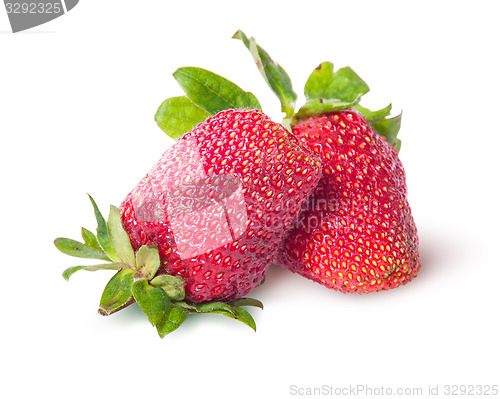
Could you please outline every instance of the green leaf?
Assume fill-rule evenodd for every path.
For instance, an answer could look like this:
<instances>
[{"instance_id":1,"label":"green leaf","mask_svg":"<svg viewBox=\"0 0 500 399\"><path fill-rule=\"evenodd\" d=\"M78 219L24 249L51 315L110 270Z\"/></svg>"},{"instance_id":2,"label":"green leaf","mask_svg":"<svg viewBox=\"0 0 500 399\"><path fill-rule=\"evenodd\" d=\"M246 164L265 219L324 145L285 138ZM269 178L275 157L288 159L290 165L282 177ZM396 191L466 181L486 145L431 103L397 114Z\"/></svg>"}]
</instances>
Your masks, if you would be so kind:
<instances>
[{"instance_id":1,"label":"green leaf","mask_svg":"<svg viewBox=\"0 0 500 399\"><path fill-rule=\"evenodd\" d=\"M229 303L230 305L239 307L244 306L250 306L257 307L263 310L263 306L262 302L256 299L252 298L240 298Z\"/></svg>"},{"instance_id":2,"label":"green leaf","mask_svg":"<svg viewBox=\"0 0 500 399\"><path fill-rule=\"evenodd\" d=\"M135 268L135 255L128 235L125 231L121 223L120 212L118 208L112 205L111 206L107 224L107 228L110 242L117 254L120 260L130 266Z\"/></svg>"},{"instance_id":3,"label":"green leaf","mask_svg":"<svg viewBox=\"0 0 500 399\"><path fill-rule=\"evenodd\" d=\"M63 253L70 256L81 258L96 259L108 261L111 261L107 255L101 250L95 249L88 246L80 242L71 239L59 237L61 238L55 238L54 243L57 249Z\"/></svg>"},{"instance_id":4,"label":"green leaf","mask_svg":"<svg viewBox=\"0 0 500 399\"><path fill-rule=\"evenodd\" d=\"M107 263L103 264L84 266L76 266L68 268L62 274L65 280L69 280L70 277L76 272L80 270L92 271L103 270L119 270L127 267L122 263Z\"/></svg>"},{"instance_id":5,"label":"green leaf","mask_svg":"<svg viewBox=\"0 0 500 399\"><path fill-rule=\"evenodd\" d=\"M159 127L170 137L174 139L178 139L185 133L194 128L198 123L202 122L212 115L210 113L194 104L187 96L180 96L166 99L160 106L155 116L155 119Z\"/></svg>"},{"instance_id":6,"label":"green leaf","mask_svg":"<svg viewBox=\"0 0 500 399\"><path fill-rule=\"evenodd\" d=\"M132 285L134 282L134 271L130 269L123 269L119 271L110 279L103 292L100 303L99 313L103 315L107 315L118 309L130 301L132 294Z\"/></svg>"},{"instance_id":7,"label":"green leaf","mask_svg":"<svg viewBox=\"0 0 500 399\"><path fill-rule=\"evenodd\" d=\"M94 213L98 224L97 229L97 238L101 246L104 251L112 261L117 262L121 262L120 258L113 247L110 239L108 234L107 225L105 220L99 210L93 198L89 194L89 197L94 209Z\"/></svg>"},{"instance_id":8,"label":"green leaf","mask_svg":"<svg viewBox=\"0 0 500 399\"><path fill-rule=\"evenodd\" d=\"M349 67L340 68L337 72L333 72L333 64L329 62L323 62L312 72L305 85L304 92L307 100L317 99L321 98L325 99L336 99L347 103L355 101L359 97L365 94L369 91L368 85Z\"/></svg>"},{"instance_id":9,"label":"green leaf","mask_svg":"<svg viewBox=\"0 0 500 399\"><path fill-rule=\"evenodd\" d=\"M286 118L290 118L294 112L295 103L297 99L297 95L293 90L291 81L288 75L282 67L271 59L268 53L257 44L254 38L249 38L239 29L233 36L233 38L241 40L250 52L256 64L259 71L271 89L276 95L280 101L281 105L281 110L286 114Z\"/></svg>"},{"instance_id":10,"label":"green leaf","mask_svg":"<svg viewBox=\"0 0 500 399\"><path fill-rule=\"evenodd\" d=\"M376 111L372 111L358 104L353 107L361 113L362 113L366 120L371 124L373 124L383 119L389 115L392 108L392 105L390 104L384 108L381 109Z\"/></svg>"},{"instance_id":11,"label":"green leaf","mask_svg":"<svg viewBox=\"0 0 500 399\"><path fill-rule=\"evenodd\" d=\"M158 270L160 265L160 260L159 253L157 247L150 245L144 245L139 248L136 254L136 260L137 270L140 276L148 280L152 279Z\"/></svg>"},{"instance_id":12,"label":"green leaf","mask_svg":"<svg viewBox=\"0 0 500 399\"><path fill-rule=\"evenodd\" d=\"M177 70L173 75L190 99L194 103L208 112L213 115L223 110L239 108L261 109L260 104L252 93L246 92L236 85L228 80L212 72L200 68L192 67L184 67Z\"/></svg>"},{"instance_id":13,"label":"green leaf","mask_svg":"<svg viewBox=\"0 0 500 399\"><path fill-rule=\"evenodd\" d=\"M401 140L398 139L397 136L401 126L402 112L400 114L392 118L387 119L387 118L381 120L371 125L379 134L387 139L387 142L395 148L395 150L399 152L401 147Z\"/></svg>"},{"instance_id":14,"label":"green leaf","mask_svg":"<svg viewBox=\"0 0 500 399\"><path fill-rule=\"evenodd\" d=\"M82 227L82 235L83 241L87 247L89 247L97 250L103 252L103 251L100 245L99 246L99 241L97 241L97 236L96 238L95 234L88 230L84 227Z\"/></svg>"},{"instance_id":15,"label":"green leaf","mask_svg":"<svg viewBox=\"0 0 500 399\"><path fill-rule=\"evenodd\" d=\"M222 302L206 302L208 303L194 304L193 305L195 308L197 313L213 313L226 312L235 316L236 312L232 306Z\"/></svg>"},{"instance_id":16,"label":"green leaf","mask_svg":"<svg viewBox=\"0 0 500 399\"><path fill-rule=\"evenodd\" d=\"M308 100L296 113L293 118L293 123L295 123L299 120L307 118L314 115L319 115L327 113L346 109L351 108L359 101L361 97L358 97L355 101L351 102L344 102L339 100L331 99L324 99L320 98L318 99Z\"/></svg>"},{"instance_id":17,"label":"green leaf","mask_svg":"<svg viewBox=\"0 0 500 399\"><path fill-rule=\"evenodd\" d=\"M251 328L255 331L256 331L256 324L253 318L250 314L250 313L243 309L239 307L235 307L236 315L236 319L241 322L245 324Z\"/></svg>"},{"instance_id":18,"label":"green leaf","mask_svg":"<svg viewBox=\"0 0 500 399\"><path fill-rule=\"evenodd\" d=\"M250 327L256 332L256 324L254 320L251 315L247 311L242 308L238 307L234 307L231 312L224 310L215 310L208 313L215 313L223 315L227 317L235 319L245 324Z\"/></svg>"},{"instance_id":19,"label":"green leaf","mask_svg":"<svg viewBox=\"0 0 500 399\"><path fill-rule=\"evenodd\" d=\"M190 312L186 309L172 305L167 311L160 321L156 325L159 336L163 338L168 334L175 330L184 322Z\"/></svg>"},{"instance_id":20,"label":"green leaf","mask_svg":"<svg viewBox=\"0 0 500 399\"><path fill-rule=\"evenodd\" d=\"M132 292L135 299L148 318L152 325L156 325L165 315L170 305L169 299L163 289L151 286L144 278L133 283L132 288Z\"/></svg>"},{"instance_id":21,"label":"green leaf","mask_svg":"<svg viewBox=\"0 0 500 399\"><path fill-rule=\"evenodd\" d=\"M173 301L180 301L184 299L185 295L185 284L183 279L181 276L163 275L159 275L154 278L150 281L151 285L161 288L165 291L168 297Z\"/></svg>"}]
</instances>

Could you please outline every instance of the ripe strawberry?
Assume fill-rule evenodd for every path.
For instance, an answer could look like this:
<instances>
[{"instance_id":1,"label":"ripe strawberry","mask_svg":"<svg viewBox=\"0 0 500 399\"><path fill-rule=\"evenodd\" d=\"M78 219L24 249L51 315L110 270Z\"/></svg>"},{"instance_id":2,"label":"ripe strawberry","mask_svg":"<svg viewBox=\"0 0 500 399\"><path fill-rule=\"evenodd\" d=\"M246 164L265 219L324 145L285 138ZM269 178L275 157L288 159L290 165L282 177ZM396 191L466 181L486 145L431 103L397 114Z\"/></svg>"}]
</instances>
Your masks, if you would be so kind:
<instances>
[{"instance_id":1,"label":"ripe strawberry","mask_svg":"<svg viewBox=\"0 0 500 399\"><path fill-rule=\"evenodd\" d=\"M158 272L181 276L185 282L186 298L191 302L229 301L243 296L260 283L287 229L294 223L303 203L316 185L320 174L320 168L316 157L300 146L296 138L280 125L273 122L261 111L234 109L223 111L199 124L175 143L161 158L150 172L126 198L121 206L122 223L135 250L145 244L156 244L162 263Z\"/></svg>"},{"instance_id":2,"label":"ripe strawberry","mask_svg":"<svg viewBox=\"0 0 500 399\"><path fill-rule=\"evenodd\" d=\"M273 122L261 111L257 98L225 79L206 70L191 67L178 69L174 75L188 96L169 98L162 103L156 114L158 125L170 136L179 140L172 146L124 200L120 209L111 206L108 221L104 219L95 202L91 199L97 221L97 235L82 227L83 242L58 237L54 243L60 251L71 256L96 259L107 262L95 265L69 267L62 275L66 279L79 270L115 270L102 295L98 312L102 315L111 315L136 301L162 337L178 328L190 313L216 313L238 320L256 330L255 321L243 306L263 307L259 300L242 297L261 282L288 228L292 226L308 196L316 186L321 173L319 160L311 151L301 146L297 138L281 125Z\"/></svg>"},{"instance_id":3,"label":"ripe strawberry","mask_svg":"<svg viewBox=\"0 0 500 399\"><path fill-rule=\"evenodd\" d=\"M408 202L404 169L396 151L385 138L374 131L362 114L355 110L349 109L310 117L293 125L293 132L306 145L319 155L323 162L323 175L306 208L301 214L295 228L290 231L283 243L283 253L279 260L286 268L329 287L344 292L369 292L390 289L406 283L416 276L420 268L417 232Z\"/></svg>"},{"instance_id":4,"label":"ripe strawberry","mask_svg":"<svg viewBox=\"0 0 500 399\"><path fill-rule=\"evenodd\" d=\"M293 132L301 142L319 156L322 162L323 175L317 187L309 199L295 226L288 232L275 261L292 271L328 287L344 292L369 292L390 289L406 283L416 276L420 269L417 232L408 202L405 173L397 152L401 142L396 138L402 115L387 119L391 106L375 112L357 105L361 97L369 91L368 86L348 67L333 72L333 64L326 62L314 70L305 85L306 104L293 114L294 94L288 77L281 67L273 62L267 53L241 32L237 32L235 38L241 39L252 52L259 68L272 89L279 97Z\"/></svg>"}]
</instances>

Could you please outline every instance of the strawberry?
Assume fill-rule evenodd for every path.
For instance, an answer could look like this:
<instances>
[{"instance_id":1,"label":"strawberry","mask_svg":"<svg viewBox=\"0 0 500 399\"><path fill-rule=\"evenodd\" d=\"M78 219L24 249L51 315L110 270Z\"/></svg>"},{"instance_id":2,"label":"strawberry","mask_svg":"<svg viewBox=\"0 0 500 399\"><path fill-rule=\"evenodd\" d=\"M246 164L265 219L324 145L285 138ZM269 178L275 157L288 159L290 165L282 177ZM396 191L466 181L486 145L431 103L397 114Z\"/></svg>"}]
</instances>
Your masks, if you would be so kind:
<instances>
[{"instance_id":1,"label":"strawberry","mask_svg":"<svg viewBox=\"0 0 500 399\"><path fill-rule=\"evenodd\" d=\"M286 268L327 286L343 292L369 292L394 288L411 280L419 272L418 241L417 232L408 202L404 168L396 151L383 136L377 134L359 111L348 109L316 116L312 116L293 125L293 131L305 144L319 155L323 161L323 176L316 190L310 198L306 209L300 216L296 227L290 231L283 243L284 251L280 261Z\"/></svg>"},{"instance_id":2,"label":"strawberry","mask_svg":"<svg viewBox=\"0 0 500 399\"><path fill-rule=\"evenodd\" d=\"M86 266L77 266L66 269L63 275L66 280L78 270L116 270L102 293L99 310L100 315L111 315L136 301L162 337L176 329L190 313L218 313L238 320L255 329L254 319L241 306L262 306L259 300L244 297L251 289L260 284L288 229L293 225L303 205L318 183L321 172L318 158L281 125L274 122L260 110L260 105L254 96L223 78L201 68L180 68L174 74L187 96L169 98L162 103L156 114L156 122L169 136L180 139L167 150L151 170L126 197L120 208L111 206L108 221L104 219L92 197L91 201L97 221L97 235L82 228L83 243L65 238L55 239L55 246L65 254L82 258L94 258L108 263Z\"/></svg>"},{"instance_id":3,"label":"strawberry","mask_svg":"<svg viewBox=\"0 0 500 399\"><path fill-rule=\"evenodd\" d=\"M175 143L161 158L151 171L127 197L121 206L122 222L135 250L143 245L156 244L163 262L157 274L181 275L185 282L186 298L193 302L203 302L216 300L229 301L243 296L260 283L288 227L294 223L302 204L316 185L320 171L317 159L300 146L296 138L260 111L232 109L221 112L199 124Z\"/></svg>"},{"instance_id":4,"label":"strawberry","mask_svg":"<svg viewBox=\"0 0 500 399\"><path fill-rule=\"evenodd\" d=\"M280 66L274 63L265 51L239 31L234 37L242 40L251 51L261 72L280 99L286 116L285 121L302 143L319 156L322 162L323 176L293 228L288 232L274 261L290 270L330 288L344 292L368 293L397 287L412 280L420 270L417 231L408 201L405 173L398 154L401 143L396 137L400 127L401 115L387 119L392 106L373 112L357 104L370 88L349 66L333 72L333 64L325 62L313 71L305 86L306 104L295 113L292 100L294 96L289 78Z\"/></svg>"}]
</instances>

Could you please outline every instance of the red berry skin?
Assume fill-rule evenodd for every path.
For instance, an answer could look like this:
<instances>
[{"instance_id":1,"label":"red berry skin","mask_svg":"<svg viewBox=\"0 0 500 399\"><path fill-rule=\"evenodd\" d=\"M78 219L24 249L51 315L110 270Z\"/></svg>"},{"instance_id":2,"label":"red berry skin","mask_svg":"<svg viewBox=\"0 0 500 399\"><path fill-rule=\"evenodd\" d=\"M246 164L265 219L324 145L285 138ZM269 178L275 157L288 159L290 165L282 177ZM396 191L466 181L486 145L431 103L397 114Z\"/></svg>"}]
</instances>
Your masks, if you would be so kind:
<instances>
[{"instance_id":1,"label":"red berry skin","mask_svg":"<svg viewBox=\"0 0 500 399\"><path fill-rule=\"evenodd\" d=\"M404 169L396 151L385 139L374 131L359 112L350 109L317 116L313 116L294 125L292 131L304 144L321 158L323 174L317 187L309 199L295 226L288 232L276 261L290 270L330 288L343 292L365 293L390 289L409 282L418 274L420 267L417 231L407 199L407 189Z\"/></svg>"},{"instance_id":2,"label":"red berry skin","mask_svg":"<svg viewBox=\"0 0 500 399\"><path fill-rule=\"evenodd\" d=\"M282 126L273 122L262 111L233 109L221 112L199 124L168 149L149 173L125 199L121 206L122 223L136 251L143 244L153 244L158 247L162 264L158 273L183 276L185 282L186 300L193 302L228 301L242 297L261 282L286 232L295 221L303 204L319 181L321 170L318 158L309 150L302 147L297 139Z\"/></svg>"}]
</instances>

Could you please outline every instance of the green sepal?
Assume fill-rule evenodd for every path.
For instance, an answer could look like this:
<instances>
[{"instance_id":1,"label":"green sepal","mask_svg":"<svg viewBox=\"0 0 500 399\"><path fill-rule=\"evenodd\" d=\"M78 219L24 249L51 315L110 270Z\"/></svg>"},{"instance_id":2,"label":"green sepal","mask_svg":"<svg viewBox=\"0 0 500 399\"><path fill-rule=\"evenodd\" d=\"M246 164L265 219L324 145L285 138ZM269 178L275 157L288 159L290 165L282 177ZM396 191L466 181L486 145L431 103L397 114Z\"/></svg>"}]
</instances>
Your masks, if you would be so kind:
<instances>
[{"instance_id":1,"label":"green sepal","mask_svg":"<svg viewBox=\"0 0 500 399\"><path fill-rule=\"evenodd\" d=\"M387 117L390 113L392 109L392 103L387 106L381 109L376 111L372 111L358 104L353 107L353 108L360 112L370 124L373 124Z\"/></svg>"},{"instance_id":2,"label":"green sepal","mask_svg":"<svg viewBox=\"0 0 500 399\"><path fill-rule=\"evenodd\" d=\"M234 309L231 305L221 302L209 302L205 303L197 304L192 304L195 309L195 312L200 313L211 313L226 312L231 314L234 315L236 314Z\"/></svg>"},{"instance_id":3,"label":"green sepal","mask_svg":"<svg viewBox=\"0 0 500 399\"><path fill-rule=\"evenodd\" d=\"M293 90L291 81L288 75L280 65L273 61L267 52L258 45L253 37L249 38L239 29L233 36L233 38L241 40L250 52L256 64L259 71L271 89L276 95L280 101L281 105L281 109L285 114L285 118L291 118L294 112L295 103L297 99L297 95Z\"/></svg>"},{"instance_id":4,"label":"green sepal","mask_svg":"<svg viewBox=\"0 0 500 399\"><path fill-rule=\"evenodd\" d=\"M352 102L344 102L339 100L333 99L323 99L323 98L308 100L297 112L293 117L292 124L296 123L300 120L305 119L311 116L318 115L351 108L361 99L361 95Z\"/></svg>"},{"instance_id":5,"label":"green sepal","mask_svg":"<svg viewBox=\"0 0 500 399\"><path fill-rule=\"evenodd\" d=\"M255 331L256 329L256 325L254 320L248 312L235 304L239 304L242 306L253 306L264 307L260 301L249 298L241 298L243 299L236 300L230 303L216 302L210 302L198 304L178 302L177 305L181 306L191 313L202 313L207 314L211 313L218 314L241 321Z\"/></svg>"},{"instance_id":6,"label":"green sepal","mask_svg":"<svg viewBox=\"0 0 500 399\"><path fill-rule=\"evenodd\" d=\"M101 247L98 242L97 238L94 233L82 227L81 232L82 237L86 246L100 251L103 252L102 248Z\"/></svg>"},{"instance_id":7,"label":"green sepal","mask_svg":"<svg viewBox=\"0 0 500 399\"><path fill-rule=\"evenodd\" d=\"M135 300L147 316L152 325L156 325L165 315L170 305L170 301L164 290L150 285L146 279L142 279L133 283L132 288L132 293Z\"/></svg>"},{"instance_id":8,"label":"green sepal","mask_svg":"<svg viewBox=\"0 0 500 399\"><path fill-rule=\"evenodd\" d=\"M332 62L322 62L311 74L305 85L304 91L307 101L305 105L300 109L294 117L294 121L316 114L320 114L349 108L353 108L362 113L365 118L378 133L386 138L388 141L398 152L401 146L401 142L397 137L401 122L401 114L393 118L387 118L393 105L389 105L377 111L372 111L357 104L363 95L369 92L369 86L349 67L344 67L335 72ZM316 103L309 104L314 99L321 101L322 98L325 104L330 100L339 100L347 104L352 101L352 106L328 109L322 112L321 107Z\"/></svg>"},{"instance_id":9,"label":"green sepal","mask_svg":"<svg viewBox=\"0 0 500 399\"><path fill-rule=\"evenodd\" d=\"M248 311L240 307L234 307L235 311L236 311L236 315L235 319L245 324L251 328L255 331L256 331L256 325L255 321Z\"/></svg>"},{"instance_id":10,"label":"green sepal","mask_svg":"<svg viewBox=\"0 0 500 399\"><path fill-rule=\"evenodd\" d=\"M115 274L109 281L106 286L101 297L99 312L102 315L108 315L115 312L128 303L129 303L132 298L132 286L134 282L134 277L135 271L130 269L122 269Z\"/></svg>"},{"instance_id":11,"label":"green sepal","mask_svg":"<svg viewBox=\"0 0 500 399\"><path fill-rule=\"evenodd\" d=\"M67 255L80 258L95 259L107 261L112 261L102 250L90 247L80 242L67 238L58 237L54 240L54 244L58 250Z\"/></svg>"},{"instance_id":12,"label":"green sepal","mask_svg":"<svg viewBox=\"0 0 500 399\"><path fill-rule=\"evenodd\" d=\"M176 140L196 126L198 123L202 122L212 115L202 108L193 103L187 96L167 98L160 106L157 111L155 116L155 120L160 128L170 137Z\"/></svg>"},{"instance_id":13,"label":"green sepal","mask_svg":"<svg viewBox=\"0 0 500 399\"><path fill-rule=\"evenodd\" d=\"M243 90L235 84L217 74L201 68L193 67L184 67L176 70L173 75L192 102L205 110L213 116L222 110L243 108L252 109L261 109L259 102L253 94Z\"/></svg>"},{"instance_id":14,"label":"green sepal","mask_svg":"<svg viewBox=\"0 0 500 399\"><path fill-rule=\"evenodd\" d=\"M256 332L256 324L254 320L251 315L247 311L242 308L238 307L233 307L231 312L224 310L215 310L208 313L215 313L223 315L227 317L235 319L245 324L250 327Z\"/></svg>"},{"instance_id":15,"label":"green sepal","mask_svg":"<svg viewBox=\"0 0 500 399\"><path fill-rule=\"evenodd\" d=\"M164 315L159 321L156 326L159 335L162 339L168 334L175 330L184 322L190 312L186 309L181 307L176 306L172 304Z\"/></svg>"},{"instance_id":16,"label":"green sepal","mask_svg":"<svg viewBox=\"0 0 500 399\"><path fill-rule=\"evenodd\" d=\"M351 103L369 91L368 85L349 67L344 67L335 72L333 71L334 65L330 62L323 62L312 72L305 85L304 92L306 100L319 99L336 99L346 103Z\"/></svg>"},{"instance_id":17,"label":"green sepal","mask_svg":"<svg viewBox=\"0 0 500 399\"><path fill-rule=\"evenodd\" d=\"M135 267L135 255L128 235L125 231L121 223L120 212L118 208L112 205L111 204L107 225L107 229L110 243L116 252L120 261L128 265L133 268Z\"/></svg>"},{"instance_id":18,"label":"green sepal","mask_svg":"<svg viewBox=\"0 0 500 399\"><path fill-rule=\"evenodd\" d=\"M97 221L97 239L99 243L104 251L113 262L121 262L120 258L113 247L108 233L107 224L95 202L93 198L89 195L90 200L94 209L94 213Z\"/></svg>"},{"instance_id":19,"label":"green sepal","mask_svg":"<svg viewBox=\"0 0 500 399\"><path fill-rule=\"evenodd\" d=\"M120 270L127 267L127 265L120 263L107 263L103 264L84 266L76 266L68 268L64 271L62 275L67 282L71 276L76 272L80 270L92 271L103 270Z\"/></svg>"},{"instance_id":20,"label":"green sepal","mask_svg":"<svg viewBox=\"0 0 500 399\"><path fill-rule=\"evenodd\" d=\"M153 278L150 282L150 284L156 287L162 288L166 293L169 298L173 301L182 301L185 296L185 287L184 279L180 276L164 275L160 275Z\"/></svg>"},{"instance_id":21,"label":"green sepal","mask_svg":"<svg viewBox=\"0 0 500 399\"><path fill-rule=\"evenodd\" d=\"M397 152L399 152L401 148L401 140L396 137L400 129L401 125L402 113L392 118L385 118L377 122L372 124L372 126L376 131L377 133L386 138L388 143L394 147Z\"/></svg>"},{"instance_id":22,"label":"green sepal","mask_svg":"<svg viewBox=\"0 0 500 399\"><path fill-rule=\"evenodd\" d=\"M265 308L264 307L262 302L256 299L252 298L244 298L246 297L229 302L230 305L239 307L244 306L250 306L257 307L261 309Z\"/></svg>"},{"instance_id":23,"label":"green sepal","mask_svg":"<svg viewBox=\"0 0 500 399\"><path fill-rule=\"evenodd\" d=\"M148 280L152 279L158 270L160 266L160 258L158 250L156 246L150 244L148 245L144 245L139 248L136 254L136 263L138 275Z\"/></svg>"}]
</instances>

